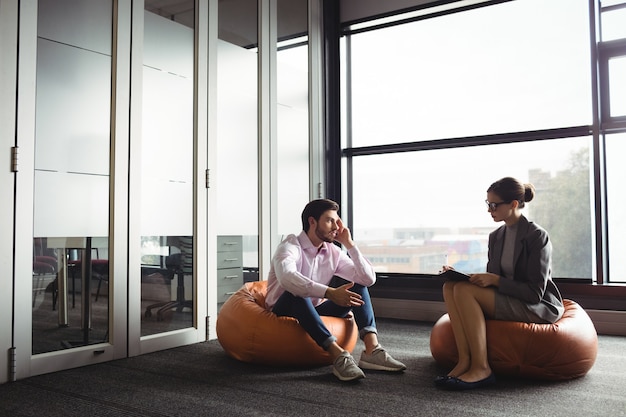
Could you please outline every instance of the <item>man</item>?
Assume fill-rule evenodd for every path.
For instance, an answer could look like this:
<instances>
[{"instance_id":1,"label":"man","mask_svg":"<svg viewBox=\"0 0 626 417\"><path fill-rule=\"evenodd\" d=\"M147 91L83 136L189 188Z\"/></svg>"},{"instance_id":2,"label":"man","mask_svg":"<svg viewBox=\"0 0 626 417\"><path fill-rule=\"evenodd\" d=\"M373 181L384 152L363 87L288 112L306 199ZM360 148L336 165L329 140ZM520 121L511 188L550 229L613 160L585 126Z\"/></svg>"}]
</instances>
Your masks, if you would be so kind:
<instances>
[{"instance_id":1,"label":"man","mask_svg":"<svg viewBox=\"0 0 626 417\"><path fill-rule=\"evenodd\" d=\"M338 216L339 205L328 198L308 202L302 213L303 231L298 235L289 235L279 245L273 257L268 279L268 290L266 298L266 308L279 316L295 317L315 342L329 353L333 359L332 371L336 377L343 381L348 381L366 377L360 368L398 372L407 369L405 365L391 357L378 343L377 331L368 289L377 280L372 266L362 255L353 241L350 232ZM352 356L340 346L321 320L320 316L346 317L352 310L361 338L365 346L358 365ZM342 278L348 282L335 288L329 286L334 276ZM347 250L347 254L335 245L334 241L341 243Z\"/></svg>"}]
</instances>

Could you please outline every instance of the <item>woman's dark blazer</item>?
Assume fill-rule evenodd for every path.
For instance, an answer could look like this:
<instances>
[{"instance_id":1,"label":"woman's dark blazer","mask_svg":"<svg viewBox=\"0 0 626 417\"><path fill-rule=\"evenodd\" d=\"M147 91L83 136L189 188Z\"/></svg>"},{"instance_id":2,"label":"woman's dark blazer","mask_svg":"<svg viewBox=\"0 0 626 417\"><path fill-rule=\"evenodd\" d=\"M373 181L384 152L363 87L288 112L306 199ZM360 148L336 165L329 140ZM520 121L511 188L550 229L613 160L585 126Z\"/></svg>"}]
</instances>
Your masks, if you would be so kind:
<instances>
[{"instance_id":1,"label":"woman's dark blazer","mask_svg":"<svg viewBox=\"0 0 626 417\"><path fill-rule=\"evenodd\" d=\"M564 310L561 294L551 278L551 268L552 246L547 232L537 224L529 221L522 215L519 220L514 251L514 274L513 279L504 278L501 269L501 258L503 249L506 226L504 225L489 234L487 271L501 276L498 292L505 295L517 298L527 303L529 310L549 322L553 322L560 318Z\"/></svg>"}]
</instances>

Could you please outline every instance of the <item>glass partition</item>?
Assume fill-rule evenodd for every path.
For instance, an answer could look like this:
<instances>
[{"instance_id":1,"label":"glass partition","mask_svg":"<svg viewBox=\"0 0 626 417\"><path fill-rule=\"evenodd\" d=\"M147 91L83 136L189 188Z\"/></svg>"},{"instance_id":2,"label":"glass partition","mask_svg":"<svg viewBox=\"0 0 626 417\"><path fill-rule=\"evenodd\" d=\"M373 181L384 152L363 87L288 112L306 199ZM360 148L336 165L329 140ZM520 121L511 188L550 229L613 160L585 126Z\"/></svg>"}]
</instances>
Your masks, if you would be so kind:
<instances>
[{"instance_id":1,"label":"glass partition","mask_svg":"<svg viewBox=\"0 0 626 417\"><path fill-rule=\"evenodd\" d=\"M217 168L211 175L216 188L216 230L218 235L217 294L218 306L222 303L247 280L258 280L258 254L258 121L257 67L258 43L257 24L258 10L257 1L233 0L219 2L218 15L219 30L218 36L217 100Z\"/></svg>"},{"instance_id":2,"label":"glass partition","mask_svg":"<svg viewBox=\"0 0 626 417\"><path fill-rule=\"evenodd\" d=\"M60 0L38 2L38 17L34 197L32 354L37 354L107 341L109 333L109 308L108 287L115 277L109 275L109 213L110 163L111 53L112 1L92 1Z\"/></svg>"},{"instance_id":3,"label":"glass partition","mask_svg":"<svg viewBox=\"0 0 626 417\"><path fill-rule=\"evenodd\" d=\"M144 17L142 129L141 146L141 241L136 243L141 246L141 335L145 336L194 326L194 247L193 243L194 145L194 1L189 0L180 2L160 2L146 1Z\"/></svg>"},{"instance_id":4,"label":"glass partition","mask_svg":"<svg viewBox=\"0 0 626 417\"><path fill-rule=\"evenodd\" d=\"M298 234L302 229L300 215L309 198L309 101L308 66L309 62L308 31L308 0L278 0L277 5L277 45L278 49L277 54L277 177L278 187L277 191L278 231L281 240L289 234Z\"/></svg>"}]
</instances>

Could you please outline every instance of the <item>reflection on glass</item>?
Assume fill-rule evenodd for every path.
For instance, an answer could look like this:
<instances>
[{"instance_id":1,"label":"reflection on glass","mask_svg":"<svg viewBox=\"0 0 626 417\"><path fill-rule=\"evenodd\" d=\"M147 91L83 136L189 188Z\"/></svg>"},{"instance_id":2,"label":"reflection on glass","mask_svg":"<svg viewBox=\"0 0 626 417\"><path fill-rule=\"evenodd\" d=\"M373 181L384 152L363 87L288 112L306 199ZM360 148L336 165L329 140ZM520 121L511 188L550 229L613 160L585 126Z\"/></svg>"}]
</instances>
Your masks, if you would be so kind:
<instances>
[{"instance_id":1,"label":"reflection on glass","mask_svg":"<svg viewBox=\"0 0 626 417\"><path fill-rule=\"evenodd\" d=\"M142 309L144 319L142 323L142 335L150 334L187 327L192 324L192 318L190 313L193 309L193 236L143 236L142 241L141 277Z\"/></svg>"},{"instance_id":2,"label":"reflection on glass","mask_svg":"<svg viewBox=\"0 0 626 417\"><path fill-rule=\"evenodd\" d=\"M611 117L626 116L626 56L609 59L609 87L610 91L609 95L610 101L609 107Z\"/></svg>"},{"instance_id":3,"label":"reflection on glass","mask_svg":"<svg viewBox=\"0 0 626 417\"><path fill-rule=\"evenodd\" d=\"M606 146L607 194L607 213L610 224L610 233L608 234L609 262L609 282L614 283L626 283L626 265L623 261L623 257L626 252L626 241L624 237L626 234L626 222L624 216L624 207L626 207L626 195L624 192L624 179L626 179L626 165L623 160L623 155L626 155L626 134L622 133L607 136L606 141Z\"/></svg>"},{"instance_id":4,"label":"reflection on glass","mask_svg":"<svg viewBox=\"0 0 626 417\"><path fill-rule=\"evenodd\" d=\"M141 313L141 335L145 336L190 327L194 325L193 224L193 172L194 150L193 117L194 53L194 1L151 1L145 3L144 23L142 127L141 150L141 235Z\"/></svg>"},{"instance_id":5,"label":"reflection on glass","mask_svg":"<svg viewBox=\"0 0 626 417\"><path fill-rule=\"evenodd\" d=\"M32 352L35 354L108 341L109 315L108 287L113 278L109 273L108 233L109 215L111 47L112 1L87 2L74 0L38 1L37 77L34 202Z\"/></svg>"},{"instance_id":6,"label":"reflection on glass","mask_svg":"<svg viewBox=\"0 0 626 417\"><path fill-rule=\"evenodd\" d=\"M217 87L217 162L216 191L218 247L218 304L224 302L232 292L239 288L245 280L258 280L258 207L257 80L257 1L233 0L219 2L219 13ZM224 260L233 258L241 259L236 265ZM234 249L239 255L232 253Z\"/></svg>"},{"instance_id":7,"label":"reflection on glass","mask_svg":"<svg viewBox=\"0 0 626 417\"><path fill-rule=\"evenodd\" d=\"M104 237L95 238L89 237L38 237L34 239L33 254L33 354L81 346L108 341L109 273L108 246L108 238Z\"/></svg>"},{"instance_id":8,"label":"reflection on glass","mask_svg":"<svg viewBox=\"0 0 626 417\"><path fill-rule=\"evenodd\" d=\"M353 234L361 250L380 272L417 273L434 274L441 268L441 260L447 256L448 263L463 272L485 271L488 234L500 225L493 222L485 206L486 190L490 184L504 176L512 176L535 185L537 192L536 198L524 210L525 215L545 228L550 234L554 248L553 273L555 277L580 278L592 278L591 200L589 158L591 138L571 138L533 142L354 157ZM488 161L482 165L475 161Z\"/></svg>"}]
</instances>

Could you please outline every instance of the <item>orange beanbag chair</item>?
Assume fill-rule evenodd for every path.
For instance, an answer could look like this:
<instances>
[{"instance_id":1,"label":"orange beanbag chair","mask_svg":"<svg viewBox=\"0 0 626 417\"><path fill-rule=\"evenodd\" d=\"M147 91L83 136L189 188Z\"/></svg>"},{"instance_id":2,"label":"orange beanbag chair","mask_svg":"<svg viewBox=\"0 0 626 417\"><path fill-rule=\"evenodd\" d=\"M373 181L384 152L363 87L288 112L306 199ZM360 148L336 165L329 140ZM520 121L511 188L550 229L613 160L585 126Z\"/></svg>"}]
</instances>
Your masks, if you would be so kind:
<instances>
[{"instance_id":1,"label":"orange beanbag chair","mask_svg":"<svg viewBox=\"0 0 626 417\"><path fill-rule=\"evenodd\" d=\"M565 313L555 324L541 324L491 320L487 320L486 324L488 359L493 371L497 374L549 380L566 380L583 376L591 369L597 356L598 344L596 329L586 312L574 301L564 300ZM439 365L451 369L458 361L458 354L452 329L448 314L444 314L435 324L430 334L430 347L432 356Z\"/></svg>"},{"instance_id":2,"label":"orange beanbag chair","mask_svg":"<svg viewBox=\"0 0 626 417\"><path fill-rule=\"evenodd\" d=\"M216 324L218 341L228 355L238 360L245 362L279 366L307 366L328 365L332 363L330 355L315 343L294 318L277 315L265 309L265 297L267 290L267 281L247 282L225 302L219 312ZM322 319L328 329L337 339L337 343L351 353L357 343L358 329L352 317L344 318L322 316Z\"/></svg>"}]
</instances>

